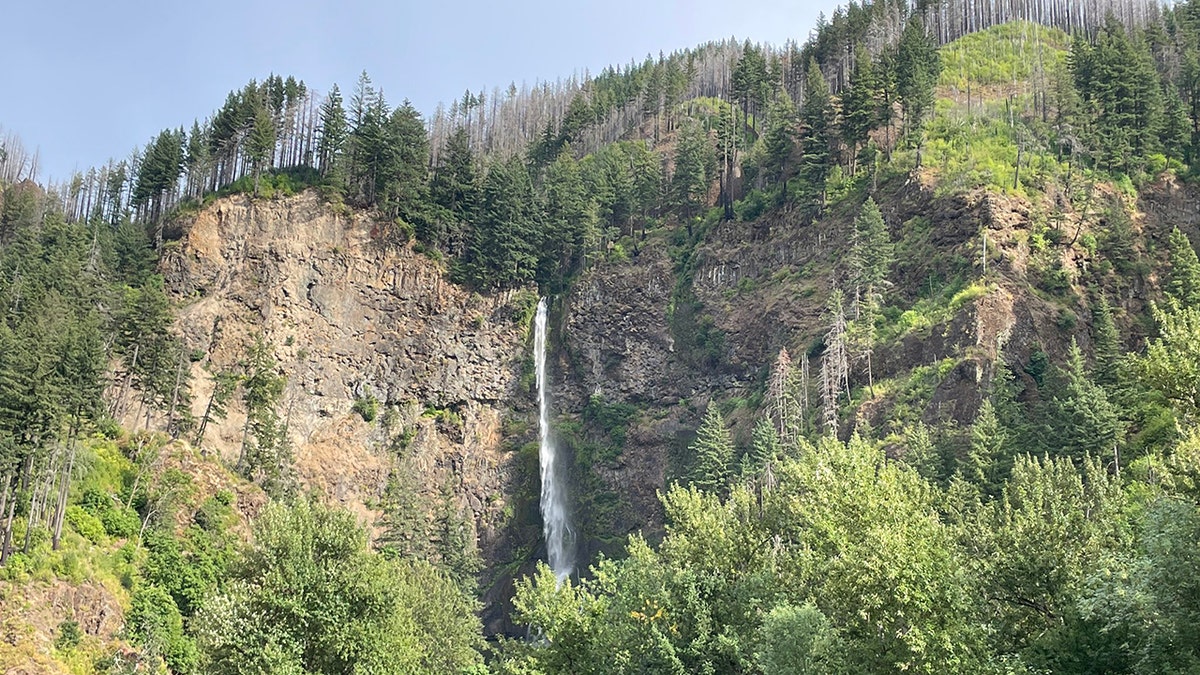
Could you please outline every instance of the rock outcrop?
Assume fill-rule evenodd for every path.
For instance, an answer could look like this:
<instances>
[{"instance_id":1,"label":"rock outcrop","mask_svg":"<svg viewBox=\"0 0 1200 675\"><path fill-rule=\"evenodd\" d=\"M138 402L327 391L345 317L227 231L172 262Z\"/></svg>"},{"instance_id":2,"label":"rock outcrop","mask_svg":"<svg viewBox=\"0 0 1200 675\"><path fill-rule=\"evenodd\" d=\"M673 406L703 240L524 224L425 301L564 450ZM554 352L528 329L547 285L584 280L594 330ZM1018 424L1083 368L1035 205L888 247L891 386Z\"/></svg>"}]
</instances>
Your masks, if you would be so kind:
<instances>
[{"instance_id":1,"label":"rock outcrop","mask_svg":"<svg viewBox=\"0 0 1200 675\"><path fill-rule=\"evenodd\" d=\"M447 491L456 496L458 511L475 524L485 559L492 560L500 543L510 486L510 454L501 449L500 426L506 410L529 405L517 399L526 332L524 308L531 294L476 295L448 282L441 264L407 246L382 246L371 214L334 210L311 191L281 200L259 200L244 196L221 198L181 224L182 240L171 245L162 262L167 287L181 305L177 325L194 356L192 413L201 418L213 389L212 373L236 367L259 336L273 349L287 382L280 413L286 422L300 482L355 511L369 525L374 523L392 471L410 471L409 482L431 496ZM235 462L243 440L244 415L235 403L226 419L209 421L202 445ZM353 410L356 401L378 400L380 417L371 424Z\"/></svg>"}]
</instances>

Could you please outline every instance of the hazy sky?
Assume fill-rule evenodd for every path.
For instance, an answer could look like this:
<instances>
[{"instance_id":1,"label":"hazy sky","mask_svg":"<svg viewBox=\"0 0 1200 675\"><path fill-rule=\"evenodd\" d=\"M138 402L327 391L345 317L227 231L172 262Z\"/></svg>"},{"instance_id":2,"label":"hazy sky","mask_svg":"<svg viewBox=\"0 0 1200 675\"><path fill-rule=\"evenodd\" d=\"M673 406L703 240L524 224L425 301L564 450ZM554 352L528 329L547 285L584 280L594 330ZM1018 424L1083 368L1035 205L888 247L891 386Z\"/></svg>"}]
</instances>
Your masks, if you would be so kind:
<instances>
[{"instance_id":1,"label":"hazy sky","mask_svg":"<svg viewBox=\"0 0 1200 675\"><path fill-rule=\"evenodd\" d=\"M774 43L806 38L819 12L831 13L837 0L766 2L755 0L624 0L428 1L423 3L353 0L343 2L232 0L180 3L169 0L43 0L8 4L4 12L6 66L0 70L0 132L15 132L29 149L40 148L43 179L64 177L71 172L124 156L165 127L189 126L218 108L229 91L272 73L293 75L324 93L334 82L347 92L364 68L393 104L407 97L427 116L439 102L459 98L464 91L554 78L605 66L730 36Z\"/></svg>"}]
</instances>

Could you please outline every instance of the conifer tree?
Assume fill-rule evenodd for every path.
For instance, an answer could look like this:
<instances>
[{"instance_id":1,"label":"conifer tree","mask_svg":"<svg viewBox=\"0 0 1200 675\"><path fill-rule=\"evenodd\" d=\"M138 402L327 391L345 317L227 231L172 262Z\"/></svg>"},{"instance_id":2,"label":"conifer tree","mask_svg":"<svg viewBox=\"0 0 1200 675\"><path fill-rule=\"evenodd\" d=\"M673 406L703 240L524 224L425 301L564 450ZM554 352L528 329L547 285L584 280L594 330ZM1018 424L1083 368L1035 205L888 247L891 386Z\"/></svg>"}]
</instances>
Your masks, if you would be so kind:
<instances>
[{"instance_id":1,"label":"conifer tree","mask_svg":"<svg viewBox=\"0 0 1200 675\"><path fill-rule=\"evenodd\" d=\"M1188 237L1175 227L1169 236L1170 272L1167 290L1168 295L1182 306L1200 306L1200 260Z\"/></svg>"},{"instance_id":2,"label":"conifer tree","mask_svg":"<svg viewBox=\"0 0 1200 675\"><path fill-rule=\"evenodd\" d=\"M793 172L791 159L796 147L796 110L791 98L785 90L781 90L773 100L767 112L768 124L764 139L766 177L772 185L778 185L780 190L779 198L781 203L788 202L787 183Z\"/></svg>"},{"instance_id":3,"label":"conifer tree","mask_svg":"<svg viewBox=\"0 0 1200 675\"><path fill-rule=\"evenodd\" d=\"M920 14L913 14L900 38L894 63L896 91L904 112L905 131L911 142L919 142L925 119L933 109L935 87L941 71L941 61L936 45L928 34Z\"/></svg>"},{"instance_id":4,"label":"conifer tree","mask_svg":"<svg viewBox=\"0 0 1200 675\"><path fill-rule=\"evenodd\" d=\"M830 142L835 115L829 86L815 58L809 61L805 90L805 96L800 115L803 136L801 143L802 155L800 163L799 177L801 182L798 200L805 213L816 217L824 206L826 181L833 164L830 154Z\"/></svg>"},{"instance_id":5,"label":"conifer tree","mask_svg":"<svg viewBox=\"0 0 1200 675\"><path fill-rule=\"evenodd\" d=\"M323 176L331 178L337 183L340 178L338 170L348 132L348 124L341 94L336 83L331 88L320 110L320 135L317 152L319 168Z\"/></svg>"},{"instance_id":6,"label":"conifer tree","mask_svg":"<svg viewBox=\"0 0 1200 675\"><path fill-rule=\"evenodd\" d=\"M769 418L764 417L757 422L753 430L750 449L743 457L742 474L746 476L756 475L769 465L777 460L781 455L780 441L774 426Z\"/></svg>"},{"instance_id":7,"label":"conifer tree","mask_svg":"<svg viewBox=\"0 0 1200 675\"><path fill-rule=\"evenodd\" d=\"M851 175L857 173L857 159L860 147L868 140L870 131L879 123L879 94L881 85L869 53L861 47L856 51L854 68L852 72L850 84L841 94L842 123L840 127L842 140L848 152L848 163Z\"/></svg>"},{"instance_id":8,"label":"conifer tree","mask_svg":"<svg viewBox=\"0 0 1200 675\"><path fill-rule=\"evenodd\" d=\"M854 305L855 315L860 315L864 306L877 303L886 283L886 279L894 258L894 246L880 210L873 198L868 197L854 223L849 260L849 276L855 292Z\"/></svg>"},{"instance_id":9,"label":"conifer tree","mask_svg":"<svg viewBox=\"0 0 1200 675\"><path fill-rule=\"evenodd\" d=\"M496 164L490 168L483 184L480 209L474 226L469 265L471 276L479 285L503 288L525 283L534 280L542 241L541 224L535 208L535 199L528 171L519 158L515 156L507 162Z\"/></svg>"},{"instance_id":10,"label":"conifer tree","mask_svg":"<svg viewBox=\"0 0 1200 675\"><path fill-rule=\"evenodd\" d=\"M689 119L685 121L679 132L675 161L675 169L671 181L674 203L690 232L693 220L706 205L709 186L716 167L716 159L715 148L706 130L698 121Z\"/></svg>"},{"instance_id":11,"label":"conifer tree","mask_svg":"<svg viewBox=\"0 0 1200 675\"><path fill-rule=\"evenodd\" d=\"M1068 354L1067 368L1062 375L1065 381L1061 392L1055 397L1053 422L1060 451L1078 462L1088 455L1094 458L1112 456L1124 430L1124 425L1115 406L1109 399L1104 390L1087 376L1082 352L1074 339Z\"/></svg>"},{"instance_id":12,"label":"conifer tree","mask_svg":"<svg viewBox=\"0 0 1200 675\"><path fill-rule=\"evenodd\" d=\"M475 168L475 161L469 147L469 141L465 129L460 127L450 135L440 156L440 163L435 170L430 187L430 194L434 209L433 215L418 225L417 234L422 241L442 248L449 253L456 255L464 253L470 232L470 224L476 215L479 188Z\"/></svg>"},{"instance_id":13,"label":"conifer tree","mask_svg":"<svg viewBox=\"0 0 1200 675\"><path fill-rule=\"evenodd\" d=\"M1117 368L1120 357L1120 341L1113 317L1112 309L1105 294L1101 291L1098 295L1092 314L1092 334L1096 364L1094 376L1096 381L1103 385L1111 385L1116 383Z\"/></svg>"},{"instance_id":14,"label":"conifer tree","mask_svg":"<svg viewBox=\"0 0 1200 675\"><path fill-rule=\"evenodd\" d=\"M821 379L822 418L827 434L836 437L838 429L838 407L840 398L843 392L849 393L849 370L847 340L847 326L842 292L836 288L831 295L827 307L829 314L830 325L825 337L825 350L822 356Z\"/></svg>"},{"instance_id":15,"label":"conifer tree","mask_svg":"<svg viewBox=\"0 0 1200 675\"><path fill-rule=\"evenodd\" d=\"M695 440L689 448L693 461L691 484L706 492L722 492L727 486L730 473L730 465L733 459L733 445L723 418L715 402L710 401Z\"/></svg>"},{"instance_id":16,"label":"conifer tree","mask_svg":"<svg viewBox=\"0 0 1200 675\"><path fill-rule=\"evenodd\" d=\"M253 123L247 139L247 155L253 168L255 197L259 194L260 179L263 169L270 165L274 151L276 139L276 131L274 122L270 113L265 105L261 103L255 105Z\"/></svg>"},{"instance_id":17,"label":"conifer tree","mask_svg":"<svg viewBox=\"0 0 1200 675\"><path fill-rule=\"evenodd\" d=\"M970 440L965 471L966 477L977 485L988 495L996 496L1002 484L1007 433L997 415L995 408L989 400L984 400L977 416L970 429Z\"/></svg>"},{"instance_id":18,"label":"conifer tree","mask_svg":"<svg viewBox=\"0 0 1200 675\"><path fill-rule=\"evenodd\" d=\"M790 356L785 348L781 348L771 372L767 394L768 402L770 406L770 417L773 421L776 437L787 450L791 451L799 437L804 421L803 416L806 411L802 402L796 395L796 377ZM803 397L807 382L800 382L799 386Z\"/></svg>"},{"instance_id":19,"label":"conifer tree","mask_svg":"<svg viewBox=\"0 0 1200 675\"><path fill-rule=\"evenodd\" d=\"M873 391L873 373L872 362L876 319L882 302L882 294L894 255L894 247L878 206L869 196L859 215L855 220L849 259L850 280L854 287L854 325L852 329L862 359L866 362L869 388Z\"/></svg>"},{"instance_id":20,"label":"conifer tree","mask_svg":"<svg viewBox=\"0 0 1200 675\"><path fill-rule=\"evenodd\" d=\"M545 282L565 278L568 272L578 267L582 262L587 242L594 238L595 219L578 164L568 148L547 168L544 181L545 205L545 231L546 245L542 247L539 268L539 280Z\"/></svg>"}]
</instances>

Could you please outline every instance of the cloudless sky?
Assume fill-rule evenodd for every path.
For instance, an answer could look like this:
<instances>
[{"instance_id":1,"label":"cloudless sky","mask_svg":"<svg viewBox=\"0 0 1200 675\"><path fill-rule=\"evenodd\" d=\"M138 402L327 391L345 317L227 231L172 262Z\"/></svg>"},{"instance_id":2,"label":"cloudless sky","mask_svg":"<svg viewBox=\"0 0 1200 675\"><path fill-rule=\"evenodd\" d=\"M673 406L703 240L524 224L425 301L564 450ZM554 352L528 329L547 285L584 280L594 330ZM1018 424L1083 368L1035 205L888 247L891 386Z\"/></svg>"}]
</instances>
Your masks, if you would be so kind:
<instances>
[{"instance_id":1,"label":"cloudless sky","mask_svg":"<svg viewBox=\"0 0 1200 675\"><path fill-rule=\"evenodd\" d=\"M111 157L123 158L165 127L189 126L221 106L228 92L271 73L294 76L323 93L335 82L348 93L364 68L393 105L407 97L425 115L464 92L565 77L588 70L594 74L606 66L728 37L779 44L807 38L819 12L831 14L838 0L767 2L759 0L524 0L432 0L416 3L405 0L288 1L218 0L184 3L167 0L41 0L9 3L3 11L5 67L0 68L0 132L17 134L27 148L41 150L41 179L61 180L74 170L100 165Z\"/></svg>"}]
</instances>

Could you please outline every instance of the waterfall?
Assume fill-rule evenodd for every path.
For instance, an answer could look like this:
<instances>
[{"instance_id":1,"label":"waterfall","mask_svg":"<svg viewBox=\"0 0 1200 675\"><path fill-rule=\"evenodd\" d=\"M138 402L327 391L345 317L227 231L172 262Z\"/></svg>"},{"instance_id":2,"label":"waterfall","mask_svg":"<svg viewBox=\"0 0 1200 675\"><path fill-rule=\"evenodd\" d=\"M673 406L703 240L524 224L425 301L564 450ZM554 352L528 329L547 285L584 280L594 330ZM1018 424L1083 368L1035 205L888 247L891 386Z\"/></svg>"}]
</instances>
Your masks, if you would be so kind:
<instances>
[{"instance_id":1,"label":"waterfall","mask_svg":"<svg viewBox=\"0 0 1200 675\"><path fill-rule=\"evenodd\" d=\"M548 382L546 364L547 302L543 297L538 303L535 321L534 348L539 410L539 455L541 486L540 509L544 523L544 535L549 565L560 582L571 575L574 565L574 534L568 523L565 488L560 470L556 465L558 459L557 452L549 427L549 411Z\"/></svg>"}]
</instances>

